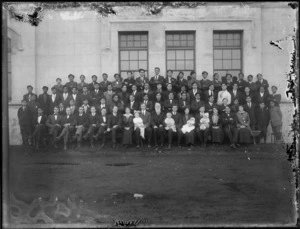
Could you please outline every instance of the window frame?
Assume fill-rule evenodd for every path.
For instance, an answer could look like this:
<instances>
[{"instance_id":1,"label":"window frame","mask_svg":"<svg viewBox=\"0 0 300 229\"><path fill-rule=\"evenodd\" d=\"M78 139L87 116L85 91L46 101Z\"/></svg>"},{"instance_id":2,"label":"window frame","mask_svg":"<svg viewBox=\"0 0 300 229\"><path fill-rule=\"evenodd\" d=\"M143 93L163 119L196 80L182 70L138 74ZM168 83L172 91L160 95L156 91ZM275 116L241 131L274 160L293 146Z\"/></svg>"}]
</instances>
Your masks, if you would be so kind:
<instances>
[{"instance_id":1,"label":"window frame","mask_svg":"<svg viewBox=\"0 0 300 229\"><path fill-rule=\"evenodd\" d=\"M229 71L238 71L243 72L244 65L243 60L243 51L244 53L243 44L243 30L214 30L212 31L213 43L213 72L226 71L226 75ZM240 59L241 63L241 68L239 69L215 69L215 50L235 50L240 50L241 55ZM214 36L216 33L219 34L226 34L226 35L231 33L236 34L236 33L240 34L240 46L215 46L215 41ZM224 60L222 57L222 61ZM234 59L230 59L231 61Z\"/></svg>"},{"instance_id":2,"label":"window frame","mask_svg":"<svg viewBox=\"0 0 300 229\"><path fill-rule=\"evenodd\" d=\"M134 72L138 72L139 69L134 70L130 70L122 71L121 68L121 51L142 51L146 50L147 52L147 70L144 69L147 77L149 78L149 35L148 31L119 31L118 34L118 59L119 57L118 63L119 73L122 78L122 72L132 71L134 75L134 78L136 78ZM121 36L123 35L146 35L147 37L147 47L131 47L127 48L121 47Z\"/></svg>"},{"instance_id":3,"label":"window frame","mask_svg":"<svg viewBox=\"0 0 300 229\"><path fill-rule=\"evenodd\" d=\"M7 37L7 68L8 85L8 100L9 102L12 101L12 39L9 37ZM10 59L9 57L10 55Z\"/></svg>"},{"instance_id":4,"label":"window frame","mask_svg":"<svg viewBox=\"0 0 300 229\"><path fill-rule=\"evenodd\" d=\"M184 72L190 72L196 69L196 30L167 30L169 31L165 31L165 58L166 74L167 76L167 71L170 70L177 72L183 71ZM167 54L169 50L174 50L176 54L176 50L192 50L193 52L193 61L194 69L182 70L184 69L177 70L176 67L176 58L175 61L175 69L169 69L168 66L168 58ZM192 34L194 37L194 45L192 46L180 46L168 47L167 42L167 35L175 35L187 35ZM186 61L186 59L183 60Z\"/></svg>"}]
</instances>

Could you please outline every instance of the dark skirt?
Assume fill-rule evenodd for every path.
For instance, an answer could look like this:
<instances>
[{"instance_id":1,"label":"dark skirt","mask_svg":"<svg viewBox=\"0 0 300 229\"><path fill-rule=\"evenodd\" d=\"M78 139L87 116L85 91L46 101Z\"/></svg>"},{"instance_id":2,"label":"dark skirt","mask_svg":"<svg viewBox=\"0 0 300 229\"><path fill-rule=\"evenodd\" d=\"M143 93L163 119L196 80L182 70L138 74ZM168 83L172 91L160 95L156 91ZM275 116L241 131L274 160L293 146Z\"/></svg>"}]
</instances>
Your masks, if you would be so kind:
<instances>
[{"instance_id":1,"label":"dark skirt","mask_svg":"<svg viewBox=\"0 0 300 229\"><path fill-rule=\"evenodd\" d=\"M223 132L221 128L217 128L217 129L215 128L211 128L212 132L212 142L215 143L222 143L223 139Z\"/></svg>"},{"instance_id":2,"label":"dark skirt","mask_svg":"<svg viewBox=\"0 0 300 229\"><path fill-rule=\"evenodd\" d=\"M239 139L239 143L251 143L251 133L249 129L247 128L240 128L239 131L239 135L238 133Z\"/></svg>"},{"instance_id":3,"label":"dark skirt","mask_svg":"<svg viewBox=\"0 0 300 229\"><path fill-rule=\"evenodd\" d=\"M132 144L132 135L133 131L131 127L129 130L123 129L123 144L133 145Z\"/></svg>"},{"instance_id":4,"label":"dark skirt","mask_svg":"<svg viewBox=\"0 0 300 229\"><path fill-rule=\"evenodd\" d=\"M193 130L188 133L182 134L185 136L185 140L187 145L192 144L193 146L194 142L195 130Z\"/></svg>"}]
</instances>

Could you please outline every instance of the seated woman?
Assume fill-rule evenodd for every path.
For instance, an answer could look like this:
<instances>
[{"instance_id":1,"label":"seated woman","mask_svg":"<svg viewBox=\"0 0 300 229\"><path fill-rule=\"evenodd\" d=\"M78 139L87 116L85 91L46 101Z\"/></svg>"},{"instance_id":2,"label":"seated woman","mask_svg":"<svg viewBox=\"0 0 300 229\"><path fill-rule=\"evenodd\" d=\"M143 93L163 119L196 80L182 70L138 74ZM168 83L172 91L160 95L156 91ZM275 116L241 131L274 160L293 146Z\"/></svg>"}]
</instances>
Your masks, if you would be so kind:
<instances>
[{"instance_id":1,"label":"seated woman","mask_svg":"<svg viewBox=\"0 0 300 229\"><path fill-rule=\"evenodd\" d=\"M239 143L250 143L251 141L251 133L250 122L250 118L248 113L244 111L244 107L241 105L239 106L239 110L236 114L236 117L238 133ZM238 143L237 146L239 146Z\"/></svg>"},{"instance_id":2,"label":"seated woman","mask_svg":"<svg viewBox=\"0 0 300 229\"><path fill-rule=\"evenodd\" d=\"M126 107L125 110L125 114L123 116L123 144L125 147L126 148L130 145L132 145L132 141L133 125L133 116L129 107Z\"/></svg>"},{"instance_id":3,"label":"seated woman","mask_svg":"<svg viewBox=\"0 0 300 229\"><path fill-rule=\"evenodd\" d=\"M239 108L239 99L235 98L237 99L234 99L233 104L231 107L231 111L236 114L239 110L238 106Z\"/></svg>"},{"instance_id":4,"label":"seated woman","mask_svg":"<svg viewBox=\"0 0 300 229\"><path fill-rule=\"evenodd\" d=\"M219 144L223 142L223 137L222 124L222 120L220 115L219 115L217 107L214 107L213 109L213 113L211 117L212 124L211 125L212 141L213 143L217 143Z\"/></svg>"},{"instance_id":5,"label":"seated woman","mask_svg":"<svg viewBox=\"0 0 300 229\"><path fill-rule=\"evenodd\" d=\"M195 118L189 113L190 111L189 107L185 108L184 113L182 116L182 125L183 125L181 129L183 134L185 137L186 144L189 148L188 147L188 151L189 149L190 151L194 144L195 126Z\"/></svg>"},{"instance_id":6,"label":"seated woman","mask_svg":"<svg viewBox=\"0 0 300 229\"><path fill-rule=\"evenodd\" d=\"M279 143L281 141L282 135L281 136L282 128L282 113L280 107L275 105L276 103L276 101L272 100L270 102L270 106L269 110L270 114L270 119L272 130L274 134L276 141L276 143Z\"/></svg>"}]
</instances>

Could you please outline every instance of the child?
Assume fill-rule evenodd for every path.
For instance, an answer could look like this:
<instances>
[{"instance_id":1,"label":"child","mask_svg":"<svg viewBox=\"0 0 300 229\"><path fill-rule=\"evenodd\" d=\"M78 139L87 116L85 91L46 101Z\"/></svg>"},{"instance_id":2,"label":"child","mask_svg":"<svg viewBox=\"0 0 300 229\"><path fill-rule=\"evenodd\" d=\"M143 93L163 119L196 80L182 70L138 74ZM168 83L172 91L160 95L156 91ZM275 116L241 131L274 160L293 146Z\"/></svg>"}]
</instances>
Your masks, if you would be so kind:
<instances>
[{"instance_id":1,"label":"child","mask_svg":"<svg viewBox=\"0 0 300 229\"><path fill-rule=\"evenodd\" d=\"M138 127L140 130L140 135L144 140L145 138L145 130L142 118L140 116L139 111L137 111L134 113L135 117L133 120L134 125L134 129L135 131Z\"/></svg>"},{"instance_id":2,"label":"child","mask_svg":"<svg viewBox=\"0 0 300 229\"><path fill-rule=\"evenodd\" d=\"M183 124L182 130L181 128L183 134L188 133L195 129L195 118L193 117L191 117L187 122L184 126Z\"/></svg>"},{"instance_id":3,"label":"child","mask_svg":"<svg viewBox=\"0 0 300 229\"><path fill-rule=\"evenodd\" d=\"M203 114L205 115L200 119L200 130L205 130L209 128L209 122L210 122L209 118L209 114L207 113Z\"/></svg>"},{"instance_id":4,"label":"child","mask_svg":"<svg viewBox=\"0 0 300 229\"><path fill-rule=\"evenodd\" d=\"M166 116L167 116L164 122L165 122L166 126L165 129L167 130L172 129L174 133L175 132L176 132L175 120L172 118L172 113L168 112Z\"/></svg>"}]
</instances>

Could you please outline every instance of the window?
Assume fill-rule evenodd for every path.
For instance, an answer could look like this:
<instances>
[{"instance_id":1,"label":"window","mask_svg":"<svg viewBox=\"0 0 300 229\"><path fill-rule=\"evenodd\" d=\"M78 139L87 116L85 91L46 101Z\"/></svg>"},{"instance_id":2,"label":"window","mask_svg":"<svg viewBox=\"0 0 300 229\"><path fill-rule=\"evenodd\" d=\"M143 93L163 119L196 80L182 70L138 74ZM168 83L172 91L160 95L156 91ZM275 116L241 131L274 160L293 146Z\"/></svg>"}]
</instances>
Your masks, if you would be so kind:
<instances>
[{"instance_id":1,"label":"window","mask_svg":"<svg viewBox=\"0 0 300 229\"><path fill-rule=\"evenodd\" d=\"M12 81L11 83L12 76L12 72L11 55L12 51L11 44L11 40L12 39L8 38L8 54L7 58L8 62L7 69L8 85L8 101L11 101L12 99L12 93L11 89Z\"/></svg>"},{"instance_id":2,"label":"window","mask_svg":"<svg viewBox=\"0 0 300 229\"><path fill-rule=\"evenodd\" d=\"M190 73L191 71L195 69L195 31L180 31L178 32L166 32L166 62L167 70L173 70L173 77L177 77L178 73L181 71L183 71L186 78Z\"/></svg>"},{"instance_id":3,"label":"window","mask_svg":"<svg viewBox=\"0 0 300 229\"><path fill-rule=\"evenodd\" d=\"M148 76L148 32L119 32L119 65L120 73L122 78L126 78L127 71L132 71L136 77L138 74L138 69L145 69L145 75Z\"/></svg>"},{"instance_id":4,"label":"window","mask_svg":"<svg viewBox=\"0 0 300 229\"><path fill-rule=\"evenodd\" d=\"M214 73L219 73L220 77L224 76L228 73L232 74L232 76L238 76L238 73L242 71L242 31L214 31L213 35L214 63Z\"/></svg>"}]
</instances>

